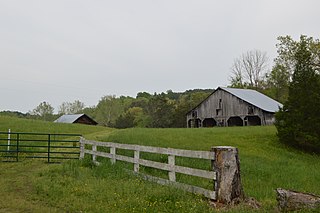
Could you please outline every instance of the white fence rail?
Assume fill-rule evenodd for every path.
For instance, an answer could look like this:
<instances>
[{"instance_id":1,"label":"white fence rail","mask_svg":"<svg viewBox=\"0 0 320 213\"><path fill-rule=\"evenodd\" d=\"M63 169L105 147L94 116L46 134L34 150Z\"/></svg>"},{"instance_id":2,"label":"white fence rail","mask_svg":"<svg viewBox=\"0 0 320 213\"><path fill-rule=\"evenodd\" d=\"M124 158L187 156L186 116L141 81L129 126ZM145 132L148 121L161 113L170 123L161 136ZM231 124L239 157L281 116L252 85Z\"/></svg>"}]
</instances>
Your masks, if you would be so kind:
<instances>
[{"instance_id":1,"label":"white fence rail","mask_svg":"<svg viewBox=\"0 0 320 213\"><path fill-rule=\"evenodd\" d=\"M215 181L217 176L216 172L180 166L175 164L175 156L201 159L205 159L213 161L215 160L215 153L212 151L199 151L165 148L145 146L115 143L111 142L102 142L92 141L81 138L80 141L80 158L84 158L84 154L88 154L92 155L92 159L96 162L97 156L109 158L113 164L118 160L128 162L134 164L134 172L139 174L139 166L152 167L161 170L168 171L168 179L164 179L157 177L146 175L142 175L144 179L154 181L160 184L170 184L191 192L204 195L205 197L216 200L216 189L217 183L212 185L213 190L210 190L199 187L177 182L176 177L176 173L177 173L204 178ZM140 152L163 154L168 156L168 163L163 163L145 159L141 159ZM134 151L134 157L132 157L116 154L116 149L130 150ZM110 153L99 151L97 151L97 147L105 147L110 148ZM85 149L85 145L91 145L93 149Z\"/></svg>"}]
</instances>

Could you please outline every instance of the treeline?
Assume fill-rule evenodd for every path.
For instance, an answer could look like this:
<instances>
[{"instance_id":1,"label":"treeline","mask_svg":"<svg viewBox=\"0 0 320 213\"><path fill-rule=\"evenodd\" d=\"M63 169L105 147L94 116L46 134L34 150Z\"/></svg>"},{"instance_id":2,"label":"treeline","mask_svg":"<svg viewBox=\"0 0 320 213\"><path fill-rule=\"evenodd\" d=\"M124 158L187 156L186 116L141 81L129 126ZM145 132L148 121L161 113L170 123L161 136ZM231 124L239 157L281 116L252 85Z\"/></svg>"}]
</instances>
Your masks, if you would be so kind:
<instances>
[{"instance_id":1,"label":"treeline","mask_svg":"<svg viewBox=\"0 0 320 213\"><path fill-rule=\"evenodd\" d=\"M139 92L135 98L122 96L118 97L109 95L102 97L96 107L87 108L82 111L90 116L91 116L100 124L105 126L119 128L142 127L159 128L182 127L186 127L186 113L193 108L214 91L210 89L203 90L199 88L195 90L190 90L180 93L174 92L170 90L165 93L156 94L150 94L146 92Z\"/></svg>"},{"instance_id":2,"label":"treeline","mask_svg":"<svg viewBox=\"0 0 320 213\"><path fill-rule=\"evenodd\" d=\"M117 128L144 127L157 128L186 127L186 113L196 106L214 91L211 89L196 89L183 92L173 92L171 89L164 93L156 93L152 94L145 92L139 92L135 97L123 96L117 97L114 95L107 95L101 98L96 106L86 108L83 102L77 100L73 102L65 102L60 105L58 109L58 113L54 115L54 108L47 102L42 102L34 109L25 114L20 112L2 111L0 115L5 115L12 116L35 119L40 119L49 121L53 121L63 114L69 114L84 113L88 115L98 122L100 125Z\"/></svg>"}]
</instances>

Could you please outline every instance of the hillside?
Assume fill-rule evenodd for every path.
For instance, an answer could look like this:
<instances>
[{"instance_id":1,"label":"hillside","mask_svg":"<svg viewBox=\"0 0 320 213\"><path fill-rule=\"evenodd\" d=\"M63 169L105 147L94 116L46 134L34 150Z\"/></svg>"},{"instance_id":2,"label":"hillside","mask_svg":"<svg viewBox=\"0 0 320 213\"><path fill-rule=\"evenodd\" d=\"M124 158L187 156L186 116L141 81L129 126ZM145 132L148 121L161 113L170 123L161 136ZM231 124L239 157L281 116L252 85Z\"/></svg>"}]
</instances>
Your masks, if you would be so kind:
<instances>
[{"instance_id":1,"label":"hillside","mask_svg":"<svg viewBox=\"0 0 320 213\"><path fill-rule=\"evenodd\" d=\"M93 166L88 158L84 162L76 161L58 165L50 165L37 161L26 161L12 164L0 163L0 185L1 189L0 196L3 198L0 203L1 209L13 212L67 212L100 212L106 209L115 212L207 212L212 211L206 199L170 187L166 187L143 181L124 172L120 162L113 167L107 161L99 167ZM79 125L59 124L6 117L0 117L0 130L5 131L10 127L13 131L34 132L79 133L90 139L126 143L197 150L210 150L211 146L226 145L238 147L240 156L242 179L246 195L256 198L262 205L262 212L274 210L276 204L275 189L279 187L318 194L320 194L320 157L293 150L277 143L276 131L275 127L247 127L196 129L146 129L142 128L119 130ZM249 212L247 207L240 206L230 212ZM207 183L208 188L213 183Z\"/></svg>"},{"instance_id":2,"label":"hillside","mask_svg":"<svg viewBox=\"0 0 320 213\"><path fill-rule=\"evenodd\" d=\"M45 133L62 133L81 134L85 137L89 137L93 136L94 137L100 134L99 132L103 133L113 131L113 129L103 127L99 126L91 126L78 124L74 124L70 125L71 124L56 123L45 121L20 118L8 116L0 116L0 131L5 132L11 129L11 132L22 132Z\"/></svg>"}]
</instances>

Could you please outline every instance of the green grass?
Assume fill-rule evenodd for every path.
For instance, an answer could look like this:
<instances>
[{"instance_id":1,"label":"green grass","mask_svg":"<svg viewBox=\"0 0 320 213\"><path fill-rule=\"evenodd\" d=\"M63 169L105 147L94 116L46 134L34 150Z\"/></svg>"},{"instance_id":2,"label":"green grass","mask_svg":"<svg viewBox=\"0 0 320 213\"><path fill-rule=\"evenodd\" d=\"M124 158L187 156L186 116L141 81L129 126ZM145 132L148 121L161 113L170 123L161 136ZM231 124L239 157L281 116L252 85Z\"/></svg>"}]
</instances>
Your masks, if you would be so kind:
<instances>
[{"instance_id":1,"label":"green grass","mask_svg":"<svg viewBox=\"0 0 320 213\"><path fill-rule=\"evenodd\" d=\"M49 165L39 161L24 161L17 163L0 163L0 212L207 212L214 211L209 205L208 201L201 196L195 195L167 186L162 186L142 180L125 172L122 168L125 163L118 163L112 166L107 159L99 167L93 166L88 155L84 161L70 161L66 163L57 165ZM318 194L320 194L320 156L308 154L288 148L278 143L275 127L246 127L195 129L137 129L115 130L102 127L94 127L79 125L56 124L47 122L18 119L0 116L0 131L6 131L9 127L13 131L63 133L79 133L90 139L105 141L195 150L209 150L213 146L226 145L238 147L240 156L242 181L246 195L255 198L263 205L259 212L274 211L276 204L275 189L279 187ZM194 167L209 168L211 163L207 161L200 162L183 159L176 159L179 164L190 164ZM206 180L196 180L178 175L178 179L186 182L197 183L207 188L211 187L213 183ZM241 212L256 211L244 206L240 206L227 211L234 212ZM159 155L145 155L145 157L155 159L165 163L167 159ZM156 175L160 173L144 168L143 172L152 173Z\"/></svg>"},{"instance_id":2,"label":"green grass","mask_svg":"<svg viewBox=\"0 0 320 213\"><path fill-rule=\"evenodd\" d=\"M73 125L68 124L56 123L44 121L18 118L5 116L0 116L0 132L7 132L9 128L13 132L20 132L43 133L59 133L82 134L85 138L96 139L100 135L107 134L114 130L103 127L99 126L92 126L77 124L71 124Z\"/></svg>"},{"instance_id":3,"label":"green grass","mask_svg":"<svg viewBox=\"0 0 320 213\"><path fill-rule=\"evenodd\" d=\"M166 147L179 148L195 150L209 150L213 146L225 145L238 147L241 164L241 174L245 192L247 196L254 197L263 204L266 208L270 208L276 204L275 189L279 187L318 194L320 194L320 156L308 154L288 148L283 145L279 144L276 134L276 129L272 126L266 127L239 127L221 128L199 129L131 129L116 131L105 137L99 140L108 141Z\"/></svg>"}]
</instances>

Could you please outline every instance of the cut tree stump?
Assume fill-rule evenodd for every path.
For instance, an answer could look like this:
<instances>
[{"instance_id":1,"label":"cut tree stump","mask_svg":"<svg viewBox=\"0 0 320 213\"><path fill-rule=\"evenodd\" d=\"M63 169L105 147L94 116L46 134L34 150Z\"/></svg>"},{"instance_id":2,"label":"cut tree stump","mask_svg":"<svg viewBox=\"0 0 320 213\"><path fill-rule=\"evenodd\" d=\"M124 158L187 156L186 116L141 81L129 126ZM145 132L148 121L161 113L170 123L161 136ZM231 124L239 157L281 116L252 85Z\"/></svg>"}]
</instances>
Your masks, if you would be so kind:
<instances>
[{"instance_id":1,"label":"cut tree stump","mask_svg":"<svg viewBox=\"0 0 320 213\"><path fill-rule=\"evenodd\" d=\"M320 208L320 196L314 195L315 194L304 193L278 188L277 190L276 188L277 196L278 206L281 211L292 211L304 209L313 209Z\"/></svg>"},{"instance_id":2,"label":"cut tree stump","mask_svg":"<svg viewBox=\"0 0 320 213\"><path fill-rule=\"evenodd\" d=\"M242 187L240 173L240 163L238 155L238 149L234 147L224 146L217 146L212 148L212 150L215 154L215 159L212 163L213 169L217 174L217 178L215 183L216 185L217 199L216 201L223 204L230 204L240 202L244 199L244 193Z\"/></svg>"}]
</instances>

